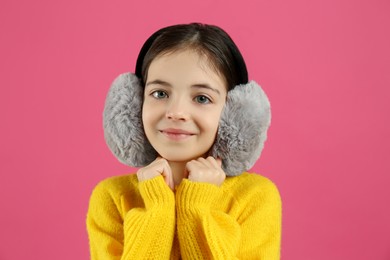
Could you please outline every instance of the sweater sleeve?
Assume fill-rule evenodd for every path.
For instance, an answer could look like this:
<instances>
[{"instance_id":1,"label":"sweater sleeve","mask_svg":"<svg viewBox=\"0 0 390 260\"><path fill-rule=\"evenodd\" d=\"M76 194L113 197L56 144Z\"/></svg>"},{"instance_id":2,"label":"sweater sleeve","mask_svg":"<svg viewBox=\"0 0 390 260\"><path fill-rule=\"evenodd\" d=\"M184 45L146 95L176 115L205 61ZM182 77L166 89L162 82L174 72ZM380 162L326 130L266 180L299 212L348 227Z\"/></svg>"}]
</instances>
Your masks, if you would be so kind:
<instances>
[{"instance_id":1,"label":"sweater sleeve","mask_svg":"<svg viewBox=\"0 0 390 260\"><path fill-rule=\"evenodd\" d=\"M241 238L241 232L239 224L230 216L224 212L212 209L212 204L216 198L220 195L220 188L212 184L192 182L184 178L176 193L177 217L177 222L178 236L180 244L180 249L183 259L234 259L237 254Z\"/></svg>"},{"instance_id":2,"label":"sweater sleeve","mask_svg":"<svg viewBox=\"0 0 390 260\"><path fill-rule=\"evenodd\" d=\"M103 185L98 185L92 194L90 201L87 219L87 227L90 244L91 259L102 259L106 260L115 259L145 259L149 258L168 259L170 255L172 246L175 226L175 202L173 193L165 183L162 177L159 176L152 179L138 183L139 192L144 202L144 207L134 207L126 212L122 213L124 201L123 198L119 198L113 190ZM133 198L127 198L128 201Z\"/></svg>"},{"instance_id":3,"label":"sweater sleeve","mask_svg":"<svg viewBox=\"0 0 390 260\"><path fill-rule=\"evenodd\" d=\"M240 205L241 211L237 219L241 229L242 239L240 245L239 256L243 259L253 259L276 260L280 259L282 207L280 195L276 186L268 179L264 177L256 175L251 180L253 185L247 185L246 191L241 193L238 202Z\"/></svg>"},{"instance_id":4,"label":"sweater sleeve","mask_svg":"<svg viewBox=\"0 0 390 260\"><path fill-rule=\"evenodd\" d=\"M226 199L221 194L221 188L211 184L199 183L184 180L179 187L176 195L177 215L178 233L180 244L181 253L184 259L266 259L273 260L280 259L280 247L281 207L279 194L275 186L270 182L266 186L261 189L254 189L244 194L234 202L237 205L233 206L235 213L229 214L217 208L218 203L223 203L217 199Z\"/></svg>"}]
</instances>

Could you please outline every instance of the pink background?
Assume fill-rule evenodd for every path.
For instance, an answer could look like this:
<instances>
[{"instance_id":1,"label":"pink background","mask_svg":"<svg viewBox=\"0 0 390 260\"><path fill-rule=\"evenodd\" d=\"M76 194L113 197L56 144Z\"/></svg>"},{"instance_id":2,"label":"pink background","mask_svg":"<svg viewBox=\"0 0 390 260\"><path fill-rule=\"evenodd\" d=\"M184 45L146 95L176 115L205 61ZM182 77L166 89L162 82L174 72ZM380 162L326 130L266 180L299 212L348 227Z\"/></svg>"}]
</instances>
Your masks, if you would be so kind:
<instances>
[{"instance_id":1,"label":"pink background","mask_svg":"<svg viewBox=\"0 0 390 260\"><path fill-rule=\"evenodd\" d=\"M260 83L269 95L273 110L273 119L263 156L253 170L270 178L278 185L283 199L282 259L390 259L390 152L389 123L390 101L390 2L385 0L360 0L236 1L153 1L17 1L3 0L0 9L0 87L1 148L0 179L0 259L88 259L88 241L85 226L85 220L89 196L95 184L106 177L135 171L119 163L106 147L102 129L102 110L109 85L118 74L133 70L136 57L142 44L151 33L163 26L194 21L216 24L222 27L233 37L246 59L251 78Z\"/></svg>"}]
</instances>

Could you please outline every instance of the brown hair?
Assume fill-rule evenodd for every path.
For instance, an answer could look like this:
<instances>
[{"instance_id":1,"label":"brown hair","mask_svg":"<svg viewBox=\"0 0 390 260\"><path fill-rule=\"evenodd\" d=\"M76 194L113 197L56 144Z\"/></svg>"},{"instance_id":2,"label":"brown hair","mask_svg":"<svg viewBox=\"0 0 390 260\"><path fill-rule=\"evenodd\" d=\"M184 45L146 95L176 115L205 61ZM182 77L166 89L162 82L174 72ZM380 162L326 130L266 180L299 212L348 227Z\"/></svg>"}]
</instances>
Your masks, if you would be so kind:
<instances>
[{"instance_id":1,"label":"brown hair","mask_svg":"<svg viewBox=\"0 0 390 260\"><path fill-rule=\"evenodd\" d=\"M197 23L183 24L175 25L163 28L153 34L144 44L138 56L136 67L136 75L141 79L143 84L145 84L149 67L151 63L157 56L171 52L188 48L198 52L207 57L211 64L226 80L228 91L240 84L246 84L248 81L248 75L245 62L238 48L229 35L223 30L216 26Z\"/></svg>"}]
</instances>

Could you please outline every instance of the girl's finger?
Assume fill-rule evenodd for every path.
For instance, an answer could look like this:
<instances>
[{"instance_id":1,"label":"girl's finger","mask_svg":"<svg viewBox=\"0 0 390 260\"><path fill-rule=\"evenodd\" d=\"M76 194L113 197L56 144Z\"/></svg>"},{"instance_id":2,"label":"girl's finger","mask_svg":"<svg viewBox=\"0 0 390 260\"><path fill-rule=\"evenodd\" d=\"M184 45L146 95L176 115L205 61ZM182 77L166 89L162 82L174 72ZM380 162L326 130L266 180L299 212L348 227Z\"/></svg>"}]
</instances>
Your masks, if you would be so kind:
<instances>
[{"instance_id":1,"label":"girl's finger","mask_svg":"<svg viewBox=\"0 0 390 260\"><path fill-rule=\"evenodd\" d=\"M214 157L209 156L207 159L208 163L209 161L211 165L217 169L221 168L222 164L222 162L220 158L215 159Z\"/></svg>"},{"instance_id":2,"label":"girl's finger","mask_svg":"<svg viewBox=\"0 0 390 260\"><path fill-rule=\"evenodd\" d=\"M219 167L222 167L222 159L221 158L217 158L216 161Z\"/></svg>"}]
</instances>

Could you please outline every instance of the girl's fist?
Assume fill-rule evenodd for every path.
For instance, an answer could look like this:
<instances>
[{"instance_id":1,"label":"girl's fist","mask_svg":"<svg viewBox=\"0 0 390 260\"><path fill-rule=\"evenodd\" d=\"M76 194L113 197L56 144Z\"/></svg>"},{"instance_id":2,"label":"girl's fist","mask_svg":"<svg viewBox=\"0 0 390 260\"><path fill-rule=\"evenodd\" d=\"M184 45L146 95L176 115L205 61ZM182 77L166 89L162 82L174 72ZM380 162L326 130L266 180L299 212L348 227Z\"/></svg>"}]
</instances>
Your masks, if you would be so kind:
<instances>
[{"instance_id":1,"label":"girl's fist","mask_svg":"<svg viewBox=\"0 0 390 260\"><path fill-rule=\"evenodd\" d=\"M162 175L166 183L171 189L172 190L174 189L174 185L172 172L167 160L164 159L160 157L157 158L157 159L150 164L142 168L137 171L137 176L139 181L144 181L155 177L159 175Z\"/></svg>"},{"instance_id":2,"label":"girl's fist","mask_svg":"<svg viewBox=\"0 0 390 260\"><path fill-rule=\"evenodd\" d=\"M214 184L220 186L224 181L226 176L225 172L221 169L222 162L220 159L216 159L210 156L205 159L201 157L196 160L189 161L186 165L186 169L188 177L188 180L196 182L201 182Z\"/></svg>"}]
</instances>

